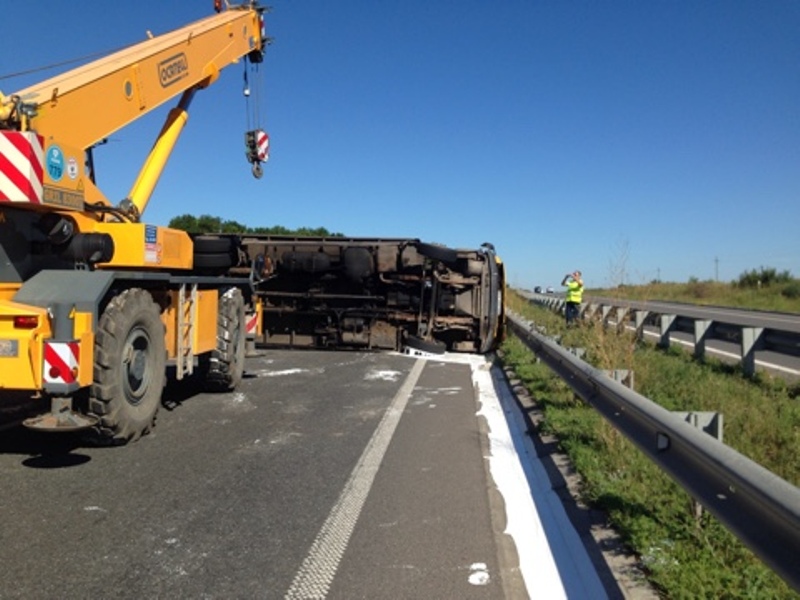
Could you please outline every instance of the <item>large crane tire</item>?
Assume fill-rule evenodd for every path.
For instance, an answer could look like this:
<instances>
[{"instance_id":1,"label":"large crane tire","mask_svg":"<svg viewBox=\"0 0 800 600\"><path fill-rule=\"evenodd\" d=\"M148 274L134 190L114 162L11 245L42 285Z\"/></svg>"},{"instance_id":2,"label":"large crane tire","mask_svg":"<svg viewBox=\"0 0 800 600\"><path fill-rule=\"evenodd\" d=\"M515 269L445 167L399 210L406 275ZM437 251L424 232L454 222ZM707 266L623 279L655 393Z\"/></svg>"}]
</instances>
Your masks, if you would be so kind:
<instances>
[{"instance_id":1,"label":"large crane tire","mask_svg":"<svg viewBox=\"0 0 800 600\"><path fill-rule=\"evenodd\" d=\"M211 352L200 355L198 360L203 387L206 391L215 392L227 392L236 388L241 381L244 370L246 343L245 304L241 291L237 288L231 288L220 296L217 326L217 347Z\"/></svg>"},{"instance_id":2,"label":"large crane tire","mask_svg":"<svg viewBox=\"0 0 800 600\"><path fill-rule=\"evenodd\" d=\"M95 344L94 379L89 391L88 413L99 418L99 424L92 430L91 441L101 445L120 445L137 440L151 431L154 426L166 380L165 327L161 320L159 307L145 290L133 288L121 292L110 301L99 320Z\"/></svg>"}]
</instances>

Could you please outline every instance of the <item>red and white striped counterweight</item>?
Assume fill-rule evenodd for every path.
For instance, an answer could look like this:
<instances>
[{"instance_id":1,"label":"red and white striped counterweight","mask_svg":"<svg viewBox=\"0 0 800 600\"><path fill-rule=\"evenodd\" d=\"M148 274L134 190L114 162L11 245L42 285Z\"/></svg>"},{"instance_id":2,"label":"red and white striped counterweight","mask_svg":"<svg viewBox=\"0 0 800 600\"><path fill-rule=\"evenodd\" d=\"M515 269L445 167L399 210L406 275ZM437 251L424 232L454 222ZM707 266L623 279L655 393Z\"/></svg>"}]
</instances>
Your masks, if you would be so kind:
<instances>
[{"instance_id":1,"label":"red and white striped counterweight","mask_svg":"<svg viewBox=\"0 0 800 600\"><path fill-rule=\"evenodd\" d=\"M41 204L43 196L43 181L44 161L43 138L32 132L0 131L0 202L20 202Z\"/></svg>"},{"instance_id":2,"label":"red and white striped counterweight","mask_svg":"<svg viewBox=\"0 0 800 600\"><path fill-rule=\"evenodd\" d=\"M79 364L80 346L77 341L72 341L68 342L46 342L44 346L44 369L43 376L45 384L61 384L70 386L76 383Z\"/></svg>"}]
</instances>

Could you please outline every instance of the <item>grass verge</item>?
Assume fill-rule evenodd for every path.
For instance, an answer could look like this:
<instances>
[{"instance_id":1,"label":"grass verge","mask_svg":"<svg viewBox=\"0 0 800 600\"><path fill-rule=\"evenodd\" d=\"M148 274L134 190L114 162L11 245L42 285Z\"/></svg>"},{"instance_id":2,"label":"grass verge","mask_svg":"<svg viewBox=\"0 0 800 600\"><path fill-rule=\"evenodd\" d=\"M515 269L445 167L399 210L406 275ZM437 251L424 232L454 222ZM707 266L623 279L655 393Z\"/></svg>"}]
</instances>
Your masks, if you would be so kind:
<instances>
[{"instance_id":1,"label":"grass verge","mask_svg":"<svg viewBox=\"0 0 800 600\"><path fill-rule=\"evenodd\" d=\"M565 383L537 360L518 339L511 337L502 346L503 361L514 370L544 413L543 432L557 436L561 447L583 478L583 501L606 512L612 525L639 557L650 581L667 598L800 598L797 594L708 513L696 516L690 496L662 472L593 409L575 396ZM638 345L629 337L592 325L565 330L562 318L545 309L533 306L512 293L508 307L560 337L563 345L587 348L584 359L601 369L621 368L634 370L636 391L670 410L722 412L725 420L725 443L797 486L800 481L800 417L797 388L767 377L745 378L736 370L714 362L698 363L681 350L662 351L648 345Z\"/></svg>"}]
</instances>

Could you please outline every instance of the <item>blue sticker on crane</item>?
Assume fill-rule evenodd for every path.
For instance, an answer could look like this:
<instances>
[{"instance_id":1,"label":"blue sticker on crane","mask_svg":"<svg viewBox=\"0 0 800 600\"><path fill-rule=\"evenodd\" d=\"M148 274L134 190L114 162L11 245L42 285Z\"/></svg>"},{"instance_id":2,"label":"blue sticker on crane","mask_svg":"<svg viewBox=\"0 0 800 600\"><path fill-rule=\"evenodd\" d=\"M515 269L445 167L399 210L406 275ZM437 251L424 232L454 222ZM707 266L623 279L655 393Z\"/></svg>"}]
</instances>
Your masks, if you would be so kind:
<instances>
[{"instance_id":1,"label":"blue sticker on crane","mask_svg":"<svg viewBox=\"0 0 800 600\"><path fill-rule=\"evenodd\" d=\"M157 233L158 229L157 226L151 225L145 225L145 243L150 244L155 244L157 241Z\"/></svg>"},{"instance_id":2,"label":"blue sticker on crane","mask_svg":"<svg viewBox=\"0 0 800 600\"><path fill-rule=\"evenodd\" d=\"M64 154L60 147L56 145L52 145L48 148L47 153L46 166L48 175L53 182L57 182L61 180L65 171L65 159Z\"/></svg>"}]
</instances>

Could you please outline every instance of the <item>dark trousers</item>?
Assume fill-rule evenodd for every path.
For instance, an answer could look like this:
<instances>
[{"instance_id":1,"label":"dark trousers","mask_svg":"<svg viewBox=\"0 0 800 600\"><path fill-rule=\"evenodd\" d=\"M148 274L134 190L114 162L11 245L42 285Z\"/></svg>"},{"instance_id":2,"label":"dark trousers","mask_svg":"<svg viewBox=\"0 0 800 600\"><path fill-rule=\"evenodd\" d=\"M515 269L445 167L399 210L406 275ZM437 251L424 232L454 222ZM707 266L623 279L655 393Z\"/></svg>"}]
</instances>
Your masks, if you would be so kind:
<instances>
[{"instance_id":1,"label":"dark trousers","mask_svg":"<svg viewBox=\"0 0 800 600\"><path fill-rule=\"evenodd\" d=\"M578 319L580 312L580 303L574 302L566 302L565 311L566 322L568 325L574 323Z\"/></svg>"}]
</instances>

